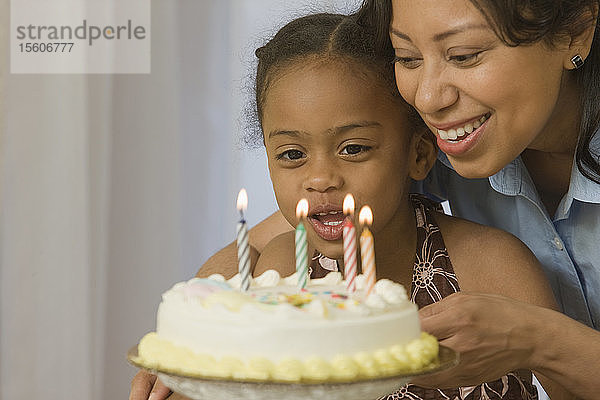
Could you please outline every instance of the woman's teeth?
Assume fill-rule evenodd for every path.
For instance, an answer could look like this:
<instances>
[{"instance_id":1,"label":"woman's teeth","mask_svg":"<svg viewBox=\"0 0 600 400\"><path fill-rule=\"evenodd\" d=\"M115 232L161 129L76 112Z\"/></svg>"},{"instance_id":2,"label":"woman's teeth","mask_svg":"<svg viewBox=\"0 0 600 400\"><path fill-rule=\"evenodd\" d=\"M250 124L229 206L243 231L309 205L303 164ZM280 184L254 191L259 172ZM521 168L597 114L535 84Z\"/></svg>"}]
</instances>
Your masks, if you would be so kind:
<instances>
[{"instance_id":1,"label":"woman's teeth","mask_svg":"<svg viewBox=\"0 0 600 400\"><path fill-rule=\"evenodd\" d=\"M449 140L453 141L463 137L466 134L470 134L474 130L478 128L488 119L490 115L486 114L477 120L473 122L468 123L463 126L456 129L450 129L446 131L439 129L437 131L440 138L444 140Z\"/></svg>"}]
</instances>

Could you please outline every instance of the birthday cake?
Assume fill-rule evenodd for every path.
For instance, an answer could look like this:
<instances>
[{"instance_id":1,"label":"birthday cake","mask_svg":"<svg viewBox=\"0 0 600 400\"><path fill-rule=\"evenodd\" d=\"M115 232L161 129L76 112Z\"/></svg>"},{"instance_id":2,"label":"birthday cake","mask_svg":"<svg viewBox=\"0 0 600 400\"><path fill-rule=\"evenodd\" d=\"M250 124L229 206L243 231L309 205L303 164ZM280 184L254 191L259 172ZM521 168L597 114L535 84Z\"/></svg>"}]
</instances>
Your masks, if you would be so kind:
<instances>
[{"instance_id":1,"label":"birthday cake","mask_svg":"<svg viewBox=\"0 0 600 400\"><path fill-rule=\"evenodd\" d=\"M273 269L251 280L249 291L241 292L239 274L227 281L220 275L178 283L163 294L157 317L157 329L143 337L138 346L139 362L149 368L192 376L257 381L304 382L346 382L418 371L436 363L439 345L434 337L421 332L416 306L408 300L403 286L386 279L378 280L369 296L365 298L365 280L362 275L356 276L356 291L349 293L339 272L332 272L323 278L311 280L304 289L298 290L296 274L283 278Z\"/></svg>"}]
</instances>

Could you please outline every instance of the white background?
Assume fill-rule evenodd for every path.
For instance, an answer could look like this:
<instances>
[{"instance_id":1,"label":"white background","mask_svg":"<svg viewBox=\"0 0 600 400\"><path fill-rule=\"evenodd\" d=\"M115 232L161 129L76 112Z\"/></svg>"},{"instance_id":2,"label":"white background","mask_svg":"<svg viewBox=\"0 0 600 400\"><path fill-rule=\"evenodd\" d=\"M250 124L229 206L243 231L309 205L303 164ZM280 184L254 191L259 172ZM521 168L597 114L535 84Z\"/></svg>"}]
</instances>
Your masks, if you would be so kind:
<instances>
[{"instance_id":1,"label":"white background","mask_svg":"<svg viewBox=\"0 0 600 400\"><path fill-rule=\"evenodd\" d=\"M255 0L176 0L152 2L151 75L9 75L9 0L0 0L0 229L0 399L126 399L135 369L126 363L125 352L153 327L160 294L175 282L190 278L211 254L234 239L236 214L235 201L239 187L247 187L250 202L246 220L252 225L276 210L262 149L250 150L239 147L239 137L246 124L240 117L253 60L253 51L280 23L313 10L354 9L359 1Z\"/></svg>"}]
</instances>

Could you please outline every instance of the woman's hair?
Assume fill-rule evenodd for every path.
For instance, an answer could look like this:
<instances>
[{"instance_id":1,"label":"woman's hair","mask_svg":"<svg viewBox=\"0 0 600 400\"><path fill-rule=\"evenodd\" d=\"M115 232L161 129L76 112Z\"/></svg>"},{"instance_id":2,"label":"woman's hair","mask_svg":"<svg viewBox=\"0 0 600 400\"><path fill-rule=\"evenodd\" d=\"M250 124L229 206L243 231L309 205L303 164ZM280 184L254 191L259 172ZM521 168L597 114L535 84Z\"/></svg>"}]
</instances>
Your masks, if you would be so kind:
<instances>
[{"instance_id":1,"label":"woman's hair","mask_svg":"<svg viewBox=\"0 0 600 400\"><path fill-rule=\"evenodd\" d=\"M508 46L515 46L540 42L553 46L559 39L569 35L577 36L596 22L600 0L469 0L485 17L501 40ZM600 154L591 151L590 142L600 127L600 64L600 27L596 25L591 51L582 67L572 72L581 88L581 118L579 138L575 157L578 168L583 175L600 184ZM360 24L373 26L376 31L378 52L391 47L389 28L392 12L391 0L364 0L356 17Z\"/></svg>"},{"instance_id":2,"label":"woman's hair","mask_svg":"<svg viewBox=\"0 0 600 400\"><path fill-rule=\"evenodd\" d=\"M414 109L404 102L398 92L395 80L393 61L394 55L393 50L390 46L378 48L375 27L360 25L354 16L325 13L319 13L306 16L293 20L279 30L271 40L255 51L258 61L255 85L255 113L261 126L264 104L270 86L284 69L307 62L336 60L347 63L351 62L368 73L369 79L376 79L376 82L403 106L402 112L408 113L410 122L416 126L424 124ZM262 140L262 129L259 133Z\"/></svg>"}]
</instances>

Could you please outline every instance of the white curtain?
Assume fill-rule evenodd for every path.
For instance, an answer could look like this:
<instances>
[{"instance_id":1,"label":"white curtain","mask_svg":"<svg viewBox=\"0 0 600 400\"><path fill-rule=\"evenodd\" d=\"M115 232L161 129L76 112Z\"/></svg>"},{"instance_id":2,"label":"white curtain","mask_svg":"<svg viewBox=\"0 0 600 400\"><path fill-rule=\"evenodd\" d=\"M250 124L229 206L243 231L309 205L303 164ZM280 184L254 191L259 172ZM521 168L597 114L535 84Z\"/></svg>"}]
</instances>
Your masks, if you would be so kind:
<instances>
[{"instance_id":1,"label":"white curtain","mask_svg":"<svg viewBox=\"0 0 600 400\"><path fill-rule=\"evenodd\" d=\"M253 50L285 20L315 10L344 10L356 8L357 1L263 0L206 0L152 1L152 72L148 75L18 75L9 73L9 0L0 0L0 223L0 399L88 399L127 398L131 379L137 370L126 363L125 352L153 327L160 294L177 281L190 278L209 256L234 238L235 198L240 187L246 187L251 198L247 218L252 225L276 209L262 149L248 150L238 140L247 125L239 112L244 106L253 60Z\"/></svg>"}]
</instances>

